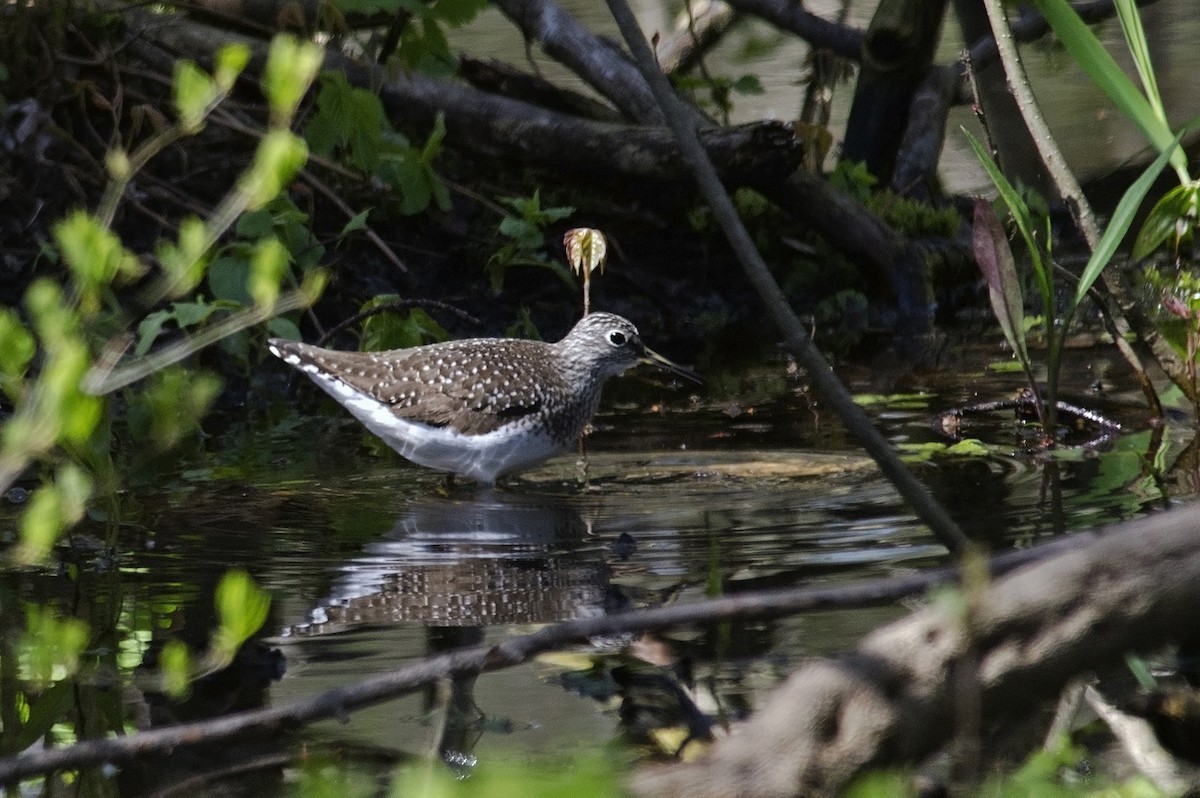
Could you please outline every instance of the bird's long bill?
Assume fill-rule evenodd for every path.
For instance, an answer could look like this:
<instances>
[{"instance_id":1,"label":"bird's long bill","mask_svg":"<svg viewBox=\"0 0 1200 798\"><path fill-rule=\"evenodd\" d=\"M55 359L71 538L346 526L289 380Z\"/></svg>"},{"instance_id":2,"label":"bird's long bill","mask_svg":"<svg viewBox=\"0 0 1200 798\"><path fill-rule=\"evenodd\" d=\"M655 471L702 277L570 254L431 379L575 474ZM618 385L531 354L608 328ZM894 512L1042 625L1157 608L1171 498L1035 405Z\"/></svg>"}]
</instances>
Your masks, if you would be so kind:
<instances>
[{"instance_id":1,"label":"bird's long bill","mask_svg":"<svg viewBox=\"0 0 1200 798\"><path fill-rule=\"evenodd\" d=\"M704 380L696 373L671 361L646 347L641 362L647 364L655 366L689 380L697 384L702 385Z\"/></svg>"}]
</instances>

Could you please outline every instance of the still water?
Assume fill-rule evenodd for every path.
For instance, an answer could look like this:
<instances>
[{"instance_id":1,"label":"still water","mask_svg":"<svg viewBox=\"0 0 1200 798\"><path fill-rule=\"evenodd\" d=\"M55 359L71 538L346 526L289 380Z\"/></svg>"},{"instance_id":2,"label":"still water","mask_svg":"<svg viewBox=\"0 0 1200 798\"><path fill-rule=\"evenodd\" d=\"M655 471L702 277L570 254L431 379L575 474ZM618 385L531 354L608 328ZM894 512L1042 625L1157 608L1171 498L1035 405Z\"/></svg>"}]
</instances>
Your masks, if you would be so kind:
<instances>
[{"instance_id":1,"label":"still water","mask_svg":"<svg viewBox=\"0 0 1200 798\"><path fill-rule=\"evenodd\" d=\"M563 456L492 491L464 484L446 492L441 477L378 450L353 422L302 382L299 402L328 416L254 410L213 435L191 459L126 496L118 553L74 554L81 574L73 583L55 572L27 576L8 586L23 597L111 620L125 718L158 723L294 702L457 646L493 643L555 621L767 588L820 585L906 573L946 561L944 553L837 425L796 386L770 379L783 365L774 363L758 374L715 379L711 390L695 395L634 376L615 384L588 444L588 485L579 484L577 457ZM593 751L617 741L647 741L650 728L681 723L668 698L682 684L694 704L714 717L742 717L805 656L847 650L865 632L906 612L899 605L811 613L780 619L704 625L643 639L632 656L627 638L607 639L454 685L449 701L458 710L445 722L431 690L273 738L233 746L240 756L261 746L257 781L234 780L234 793L284 791L294 752L327 753L371 770L437 751L463 773L482 760ZM1027 545L1073 529L1118 521L1195 492L1193 455L1181 431L1152 434L1134 386L1107 376L1122 373L1106 350L1073 353L1064 382L1077 398L1125 425L1126 431L1092 451L1066 456L1051 466L1018 455L1020 428L1007 413L971 419L969 434L986 442L987 455L948 456L935 420L942 410L1009 394L1021 385L1018 376L988 369L991 347L956 355L956 371L907 375L886 394L866 395L875 373L844 374L877 422L971 537L996 551ZM260 646L223 683L201 687L183 707L138 690L139 675L167 639L182 639L200 651L214 623L212 592L222 573L244 567L273 598ZM131 790L174 783L201 765L184 759L178 772L125 768ZM723 392L746 381L771 386L746 400Z\"/></svg>"}]
</instances>

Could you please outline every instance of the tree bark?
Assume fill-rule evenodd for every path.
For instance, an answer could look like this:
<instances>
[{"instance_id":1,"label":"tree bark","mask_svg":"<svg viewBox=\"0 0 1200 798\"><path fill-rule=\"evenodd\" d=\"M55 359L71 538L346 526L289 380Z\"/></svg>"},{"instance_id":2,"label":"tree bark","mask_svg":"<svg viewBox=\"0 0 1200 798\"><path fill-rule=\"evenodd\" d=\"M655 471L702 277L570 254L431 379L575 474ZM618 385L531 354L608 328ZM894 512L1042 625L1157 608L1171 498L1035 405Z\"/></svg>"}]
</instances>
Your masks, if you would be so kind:
<instances>
[{"instance_id":1,"label":"tree bark","mask_svg":"<svg viewBox=\"0 0 1200 798\"><path fill-rule=\"evenodd\" d=\"M864 41L862 65L846 129L843 147L843 159L864 162L870 172L886 185L890 185L897 155L908 119L914 93L930 68L938 41L946 0L883 0L876 11Z\"/></svg>"}]
</instances>

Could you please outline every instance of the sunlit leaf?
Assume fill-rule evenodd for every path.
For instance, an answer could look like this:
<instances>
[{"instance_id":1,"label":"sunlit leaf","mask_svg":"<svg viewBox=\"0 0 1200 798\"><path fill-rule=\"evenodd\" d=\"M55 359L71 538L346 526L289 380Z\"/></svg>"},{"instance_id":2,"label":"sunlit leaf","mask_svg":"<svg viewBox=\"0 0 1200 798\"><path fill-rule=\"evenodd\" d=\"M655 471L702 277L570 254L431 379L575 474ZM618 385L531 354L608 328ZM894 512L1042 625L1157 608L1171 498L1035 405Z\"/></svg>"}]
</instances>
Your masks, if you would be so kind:
<instances>
[{"instance_id":1,"label":"sunlit leaf","mask_svg":"<svg viewBox=\"0 0 1200 798\"><path fill-rule=\"evenodd\" d=\"M0 389L14 401L19 398L24 376L36 350L35 342L33 336L21 321L18 315L12 309L0 307Z\"/></svg>"},{"instance_id":2,"label":"sunlit leaf","mask_svg":"<svg viewBox=\"0 0 1200 798\"><path fill-rule=\"evenodd\" d=\"M41 486L35 490L28 501L20 520L21 539L18 560L30 564L42 561L66 529L79 521L82 516L92 492L92 480L82 469L72 464L66 464L58 469L55 482Z\"/></svg>"},{"instance_id":3,"label":"sunlit leaf","mask_svg":"<svg viewBox=\"0 0 1200 798\"><path fill-rule=\"evenodd\" d=\"M55 225L54 232L56 241L81 290L90 294L112 282L119 274L133 276L140 274L142 270L135 256L126 250L117 236L89 214L77 210Z\"/></svg>"},{"instance_id":4,"label":"sunlit leaf","mask_svg":"<svg viewBox=\"0 0 1200 798\"><path fill-rule=\"evenodd\" d=\"M299 40L292 36L281 34L272 39L262 80L263 90L270 106L273 120L277 125L283 125L290 121L301 100L316 76L323 58L323 50L313 43Z\"/></svg>"},{"instance_id":5,"label":"sunlit leaf","mask_svg":"<svg viewBox=\"0 0 1200 798\"><path fill-rule=\"evenodd\" d=\"M592 228L572 228L564 234L563 241L568 263L576 274L587 274L599 268L602 274L607 254L607 242L602 232Z\"/></svg>"},{"instance_id":6,"label":"sunlit leaf","mask_svg":"<svg viewBox=\"0 0 1200 798\"><path fill-rule=\"evenodd\" d=\"M215 600L219 625L214 637L214 654L230 661L241 645L260 629L266 620L270 604L270 596L258 587L248 573L238 568L226 573L217 587Z\"/></svg>"},{"instance_id":7,"label":"sunlit leaf","mask_svg":"<svg viewBox=\"0 0 1200 798\"><path fill-rule=\"evenodd\" d=\"M239 188L247 194L247 209L252 210L265 204L276 196L288 184L307 161L308 149L303 139L285 130L275 130L267 133L261 140L252 166L239 180Z\"/></svg>"},{"instance_id":8,"label":"sunlit leaf","mask_svg":"<svg viewBox=\"0 0 1200 798\"><path fill-rule=\"evenodd\" d=\"M43 485L32 492L27 501L20 522L21 545L18 559L26 563L36 563L42 561L51 550L66 527L66 521L57 488L51 485Z\"/></svg>"},{"instance_id":9,"label":"sunlit leaf","mask_svg":"<svg viewBox=\"0 0 1200 798\"><path fill-rule=\"evenodd\" d=\"M181 222L178 230L177 243L161 242L158 248L158 261L169 280L169 297L178 297L192 290L204 276L208 248L210 243L208 229L203 221L194 217L189 217Z\"/></svg>"},{"instance_id":10,"label":"sunlit leaf","mask_svg":"<svg viewBox=\"0 0 1200 798\"><path fill-rule=\"evenodd\" d=\"M159 656L159 665L163 692L177 700L185 699L190 692L192 669L191 655L186 644L179 640L170 640L163 647Z\"/></svg>"},{"instance_id":11,"label":"sunlit leaf","mask_svg":"<svg viewBox=\"0 0 1200 798\"><path fill-rule=\"evenodd\" d=\"M249 62L250 50L247 45L240 43L231 43L225 45L218 50L214 58L214 76L216 84L223 93L228 93L233 87L234 83Z\"/></svg>"},{"instance_id":12,"label":"sunlit leaf","mask_svg":"<svg viewBox=\"0 0 1200 798\"><path fill-rule=\"evenodd\" d=\"M186 132L193 133L198 132L202 126L203 121L211 106L221 94L215 81L192 61L182 60L176 63L173 83L175 104L181 125Z\"/></svg>"},{"instance_id":13,"label":"sunlit leaf","mask_svg":"<svg viewBox=\"0 0 1200 798\"><path fill-rule=\"evenodd\" d=\"M1132 251L1132 259L1141 261L1158 249L1170 237L1180 238L1181 226L1185 234L1195 223L1197 206L1200 201L1200 183L1194 182L1189 184L1175 187L1158 201L1147 216L1138 235Z\"/></svg>"},{"instance_id":14,"label":"sunlit leaf","mask_svg":"<svg viewBox=\"0 0 1200 798\"><path fill-rule=\"evenodd\" d=\"M248 287L249 292L255 304L260 307L268 307L274 304L280 293L282 280L287 271L289 252L277 238L271 237L262 240L256 246L251 260Z\"/></svg>"}]
</instances>

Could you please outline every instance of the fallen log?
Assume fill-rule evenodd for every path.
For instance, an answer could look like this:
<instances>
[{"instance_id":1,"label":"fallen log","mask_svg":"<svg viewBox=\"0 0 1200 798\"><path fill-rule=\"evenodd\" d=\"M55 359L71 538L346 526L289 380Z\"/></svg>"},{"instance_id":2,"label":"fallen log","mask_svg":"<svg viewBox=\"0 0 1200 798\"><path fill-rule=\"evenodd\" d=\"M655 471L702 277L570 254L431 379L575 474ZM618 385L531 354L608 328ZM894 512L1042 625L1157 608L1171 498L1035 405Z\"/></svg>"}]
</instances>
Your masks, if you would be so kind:
<instances>
[{"instance_id":1,"label":"fallen log","mask_svg":"<svg viewBox=\"0 0 1200 798\"><path fill-rule=\"evenodd\" d=\"M1049 558L1001 578L967 598L969 613L938 602L868 635L854 651L842 658L813 660L804 665L762 703L762 709L736 733L714 745L708 755L695 763L645 769L631 783L636 794L659 798L818 795L833 792L866 769L917 762L947 742L955 729L958 684L963 676L974 680L985 728L1020 719L1057 694L1073 676L1117 664L1126 652L1147 652L1195 634L1195 586L1200 583L1200 518L1193 506L1131 522L1089 546Z\"/></svg>"}]
</instances>

